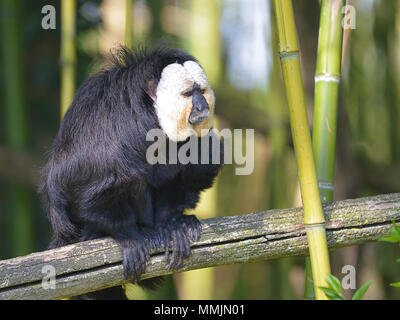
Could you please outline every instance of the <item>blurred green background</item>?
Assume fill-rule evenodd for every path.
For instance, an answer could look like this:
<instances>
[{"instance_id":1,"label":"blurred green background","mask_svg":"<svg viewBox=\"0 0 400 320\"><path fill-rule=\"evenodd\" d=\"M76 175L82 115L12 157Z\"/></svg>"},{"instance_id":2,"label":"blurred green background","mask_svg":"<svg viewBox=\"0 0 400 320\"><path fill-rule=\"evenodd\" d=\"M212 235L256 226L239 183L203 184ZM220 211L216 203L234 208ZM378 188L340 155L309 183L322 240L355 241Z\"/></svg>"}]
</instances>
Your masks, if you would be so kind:
<instances>
[{"instance_id":1,"label":"blurred green background","mask_svg":"<svg viewBox=\"0 0 400 320\"><path fill-rule=\"evenodd\" d=\"M197 57L207 73L216 95L217 128L255 128L255 145L254 172L247 176L235 175L235 165L226 165L213 188L204 193L195 213L201 218L242 214L268 209L300 206L301 202L285 97L278 57L277 35L271 3L266 0L136 0L132 11L133 47L161 44L184 48ZM58 130L60 114L60 1L40 0L0 0L0 229L0 260L47 249L50 227L36 192L40 169L45 162L50 145ZM356 30L345 30L341 88L339 108L335 192L335 200L400 191L400 0L354 0L349 3L356 8ZM259 263L204 269L171 276L159 291L151 293L135 288L131 292L135 298L224 299L303 299L304 258L287 258ZM101 56L124 41L124 0L81 0L77 2L76 20L77 69L76 82L77 86L99 67ZM357 272L357 287L370 280L374 281L364 298L372 299L400 299L400 290L388 284L400 280L400 269L395 260L400 254L399 246L384 243L373 243L331 251L332 273L341 280L343 265L353 265ZM319 19L319 5L317 0L294 0L293 4L300 43L302 70L311 127L313 114L314 80ZM43 30L41 23L44 16L41 12L44 5L53 5L56 10L56 29ZM344 297L350 297L353 291L344 289Z\"/></svg>"}]
</instances>

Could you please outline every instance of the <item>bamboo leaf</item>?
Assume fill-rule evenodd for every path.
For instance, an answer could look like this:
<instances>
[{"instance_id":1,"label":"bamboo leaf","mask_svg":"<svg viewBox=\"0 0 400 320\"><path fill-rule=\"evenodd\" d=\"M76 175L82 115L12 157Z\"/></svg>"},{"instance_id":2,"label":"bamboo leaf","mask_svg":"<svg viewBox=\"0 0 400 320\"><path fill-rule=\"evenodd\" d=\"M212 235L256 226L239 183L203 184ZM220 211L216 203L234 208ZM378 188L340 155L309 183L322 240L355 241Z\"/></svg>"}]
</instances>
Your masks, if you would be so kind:
<instances>
[{"instance_id":1,"label":"bamboo leaf","mask_svg":"<svg viewBox=\"0 0 400 320\"><path fill-rule=\"evenodd\" d=\"M398 235L399 237L400 235L400 228L396 223L395 221L392 221L393 226L394 230L394 233Z\"/></svg>"},{"instance_id":2,"label":"bamboo leaf","mask_svg":"<svg viewBox=\"0 0 400 320\"><path fill-rule=\"evenodd\" d=\"M400 241L400 240L391 236L385 236L387 237L383 237L379 239L377 240L383 242L396 243Z\"/></svg>"},{"instance_id":3,"label":"bamboo leaf","mask_svg":"<svg viewBox=\"0 0 400 320\"><path fill-rule=\"evenodd\" d=\"M390 230L390 235L385 237L380 238L379 241L394 243L400 242L400 228L396 223L396 222L392 220L393 227Z\"/></svg>"},{"instance_id":4,"label":"bamboo leaf","mask_svg":"<svg viewBox=\"0 0 400 320\"><path fill-rule=\"evenodd\" d=\"M328 274L327 277L327 282L330 288L334 290L337 294L341 294L341 284L339 280L339 279L334 276L330 274Z\"/></svg>"},{"instance_id":5,"label":"bamboo leaf","mask_svg":"<svg viewBox=\"0 0 400 320\"><path fill-rule=\"evenodd\" d=\"M399 287L400 289L400 282L395 282L397 283L391 283L390 286L397 287Z\"/></svg>"},{"instance_id":6,"label":"bamboo leaf","mask_svg":"<svg viewBox=\"0 0 400 320\"><path fill-rule=\"evenodd\" d=\"M396 243L400 242L400 229L393 220L392 222L393 226L390 230L390 235L385 237L380 238L379 241L394 243Z\"/></svg>"},{"instance_id":7,"label":"bamboo leaf","mask_svg":"<svg viewBox=\"0 0 400 320\"><path fill-rule=\"evenodd\" d=\"M338 294L335 290L327 287L319 287L325 294L328 298L330 300L344 300L344 298Z\"/></svg>"},{"instance_id":8,"label":"bamboo leaf","mask_svg":"<svg viewBox=\"0 0 400 320\"><path fill-rule=\"evenodd\" d=\"M372 282L373 281L369 281L356 291L354 295L353 296L352 300L360 300L365 294Z\"/></svg>"}]
</instances>

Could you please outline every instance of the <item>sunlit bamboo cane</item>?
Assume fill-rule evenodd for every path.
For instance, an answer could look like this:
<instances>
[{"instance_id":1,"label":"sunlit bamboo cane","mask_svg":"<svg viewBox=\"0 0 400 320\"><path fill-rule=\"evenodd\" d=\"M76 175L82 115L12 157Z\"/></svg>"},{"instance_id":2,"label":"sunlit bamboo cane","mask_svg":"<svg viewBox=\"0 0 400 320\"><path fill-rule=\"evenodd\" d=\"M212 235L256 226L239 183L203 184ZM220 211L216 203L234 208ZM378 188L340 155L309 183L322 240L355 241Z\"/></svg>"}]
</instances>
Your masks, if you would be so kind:
<instances>
[{"instance_id":1,"label":"sunlit bamboo cane","mask_svg":"<svg viewBox=\"0 0 400 320\"><path fill-rule=\"evenodd\" d=\"M315 79L315 101L314 114L313 137L313 150L321 199L322 202L329 202L333 201L335 164L336 137L337 119L337 111L341 66L343 30L341 23L343 18L342 9L344 5L344 0L322 0L321 8L317 60ZM305 297L310 298L310 291L306 282L305 288ZM310 278L310 271L308 267L306 270L306 281Z\"/></svg>"},{"instance_id":2,"label":"sunlit bamboo cane","mask_svg":"<svg viewBox=\"0 0 400 320\"><path fill-rule=\"evenodd\" d=\"M326 277L330 273L329 258L326 240L325 228L325 224L316 175L312 150L310 133L308 125L305 102L303 86L301 75L298 43L292 5L291 0L274 0L279 40L279 49L282 71L286 89L286 93L288 101L292 134L296 156L302 199L304 210L304 223L306 228L309 245L310 256L313 274L315 291L317 299L326 299L325 294L318 288L326 285Z\"/></svg>"},{"instance_id":3,"label":"sunlit bamboo cane","mask_svg":"<svg viewBox=\"0 0 400 320\"><path fill-rule=\"evenodd\" d=\"M132 49L133 47L133 39L132 20L133 6L134 0L125 0L125 27L124 44L127 48Z\"/></svg>"},{"instance_id":4,"label":"sunlit bamboo cane","mask_svg":"<svg viewBox=\"0 0 400 320\"><path fill-rule=\"evenodd\" d=\"M76 48L75 44L76 24L76 0L62 0L61 3L61 76L61 97L60 106L61 120L72 102L75 91L76 63Z\"/></svg>"}]
</instances>

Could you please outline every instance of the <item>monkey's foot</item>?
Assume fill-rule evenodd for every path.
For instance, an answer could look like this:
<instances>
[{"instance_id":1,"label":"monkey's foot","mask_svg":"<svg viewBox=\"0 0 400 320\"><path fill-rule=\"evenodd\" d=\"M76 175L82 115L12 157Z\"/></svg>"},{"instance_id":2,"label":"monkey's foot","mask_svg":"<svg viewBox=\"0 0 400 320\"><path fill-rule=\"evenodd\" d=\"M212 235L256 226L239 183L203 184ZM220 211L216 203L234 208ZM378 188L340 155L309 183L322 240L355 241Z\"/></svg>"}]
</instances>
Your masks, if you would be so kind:
<instances>
[{"instance_id":1,"label":"monkey's foot","mask_svg":"<svg viewBox=\"0 0 400 320\"><path fill-rule=\"evenodd\" d=\"M141 274L145 272L146 263L150 258L149 250L144 240L133 240L125 240L119 241L123 254L124 277L130 281L136 283L140 280Z\"/></svg>"},{"instance_id":2,"label":"monkey's foot","mask_svg":"<svg viewBox=\"0 0 400 320\"><path fill-rule=\"evenodd\" d=\"M167 264L166 268L169 269L174 268L176 271L182 264L182 259L190 255L190 240L197 241L200 236L202 227L200 221L193 215L183 215L179 217L169 220L159 228L159 233L161 237L161 243L165 250L165 260ZM170 249L173 251L170 257Z\"/></svg>"}]
</instances>

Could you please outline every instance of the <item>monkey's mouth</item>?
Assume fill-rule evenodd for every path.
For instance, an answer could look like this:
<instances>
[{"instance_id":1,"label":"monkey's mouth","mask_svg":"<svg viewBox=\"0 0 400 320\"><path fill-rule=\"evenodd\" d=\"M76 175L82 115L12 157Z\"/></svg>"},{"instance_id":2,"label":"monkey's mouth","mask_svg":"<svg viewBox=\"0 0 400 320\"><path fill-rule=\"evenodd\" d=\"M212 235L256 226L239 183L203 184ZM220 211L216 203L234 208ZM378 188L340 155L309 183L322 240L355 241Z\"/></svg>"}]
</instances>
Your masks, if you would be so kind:
<instances>
[{"instance_id":1,"label":"monkey's mouth","mask_svg":"<svg viewBox=\"0 0 400 320\"><path fill-rule=\"evenodd\" d=\"M209 116L209 109L207 109L200 112L196 111L192 111L189 116L189 118L188 120L191 125L198 125L205 121Z\"/></svg>"}]
</instances>

